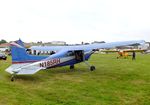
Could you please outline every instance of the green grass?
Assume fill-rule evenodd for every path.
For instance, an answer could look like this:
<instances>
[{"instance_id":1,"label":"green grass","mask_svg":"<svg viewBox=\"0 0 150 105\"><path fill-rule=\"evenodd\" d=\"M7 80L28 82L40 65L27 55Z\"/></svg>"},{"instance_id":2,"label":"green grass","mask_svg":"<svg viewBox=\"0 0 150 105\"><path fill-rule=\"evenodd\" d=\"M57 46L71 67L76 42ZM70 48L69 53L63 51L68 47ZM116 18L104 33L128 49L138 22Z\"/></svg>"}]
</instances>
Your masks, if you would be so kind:
<instances>
[{"instance_id":1,"label":"green grass","mask_svg":"<svg viewBox=\"0 0 150 105\"><path fill-rule=\"evenodd\" d=\"M96 71L91 72L85 65L85 63L77 64L75 70L69 70L69 67L62 67L49 70L45 71L44 70L39 72L34 75L22 76L17 76L17 79L13 82L10 81L10 74L6 73L5 70L11 63L10 57L7 61L0 61L0 105L150 105L150 55L146 55L138 54L136 61L132 61L131 58L125 59L116 59L116 54L105 54L107 55L99 54L94 54L91 58L89 63L96 66Z\"/></svg>"}]
</instances>

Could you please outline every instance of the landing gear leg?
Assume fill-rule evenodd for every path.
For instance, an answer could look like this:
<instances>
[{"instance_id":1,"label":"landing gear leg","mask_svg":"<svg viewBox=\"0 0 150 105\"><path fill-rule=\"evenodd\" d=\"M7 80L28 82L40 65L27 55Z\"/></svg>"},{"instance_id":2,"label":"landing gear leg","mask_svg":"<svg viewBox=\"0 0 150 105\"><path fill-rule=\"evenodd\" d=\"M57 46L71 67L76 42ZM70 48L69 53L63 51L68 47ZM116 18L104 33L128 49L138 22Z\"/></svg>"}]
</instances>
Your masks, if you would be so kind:
<instances>
[{"instance_id":1,"label":"landing gear leg","mask_svg":"<svg viewBox=\"0 0 150 105\"><path fill-rule=\"evenodd\" d=\"M85 61L85 64L89 67L91 71L94 71L96 69L95 66L91 66L88 62Z\"/></svg>"}]
</instances>

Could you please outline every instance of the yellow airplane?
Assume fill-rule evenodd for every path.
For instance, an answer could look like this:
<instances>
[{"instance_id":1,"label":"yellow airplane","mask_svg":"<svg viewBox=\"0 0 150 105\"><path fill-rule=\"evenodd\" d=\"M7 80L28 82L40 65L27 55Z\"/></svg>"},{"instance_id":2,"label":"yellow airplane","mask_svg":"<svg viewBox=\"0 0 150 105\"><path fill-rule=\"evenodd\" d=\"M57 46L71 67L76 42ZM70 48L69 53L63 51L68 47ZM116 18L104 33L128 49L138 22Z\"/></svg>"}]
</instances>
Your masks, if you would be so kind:
<instances>
[{"instance_id":1,"label":"yellow airplane","mask_svg":"<svg viewBox=\"0 0 150 105\"><path fill-rule=\"evenodd\" d=\"M147 50L137 49L125 49L123 50L104 50L101 52L110 53L117 52L119 56L117 56L117 59L121 58L125 58L125 59L129 57L130 56L132 56L128 53L131 52L141 52L141 53L146 51Z\"/></svg>"}]
</instances>

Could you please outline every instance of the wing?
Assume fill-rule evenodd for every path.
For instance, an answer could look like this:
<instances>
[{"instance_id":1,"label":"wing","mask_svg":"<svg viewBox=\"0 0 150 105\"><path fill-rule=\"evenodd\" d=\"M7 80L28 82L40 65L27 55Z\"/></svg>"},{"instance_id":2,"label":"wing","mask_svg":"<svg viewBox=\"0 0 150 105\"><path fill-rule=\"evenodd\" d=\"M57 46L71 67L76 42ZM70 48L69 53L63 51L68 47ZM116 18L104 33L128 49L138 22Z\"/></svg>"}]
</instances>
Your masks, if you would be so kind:
<instances>
[{"instance_id":1,"label":"wing","mask_svg":"<svg viewBox=\"0 0 150 105\"><path fill-rule=\"evenodd\" d=\"M32 64L28 63L23 63L25 64L14 64L7 68L6 71L11 74L15 73L15 74L19 75L24 74L33 74L37 72L42 69L46 69L45 68L37 66L36 64L30 63Z\"/></svg>"},{"instance_id":2,"label":"wing","mask_svg":"<svg viewBox=\"0 0 150 105\"><path fill-rule=\"evenodd\" d=\"M63 50L67 49L65 50L91 50L95 49L110 48L115 48L116 47L127 46L131 45L142 44L146 42L143 40L139 40L137 41L129 41L115 42L108 43L96 44L85 45L71 46L39 46L41 47L37 46L34 46L29 49L35 50L48 51L59 51L63 49Z\"/></svg>"},{"instance_id":3,"label":"wing","mask_svg":"<svg viewBox=\"0 0 150 105\"><path fill-rule=\"evenodd\" d=\"M112 48L124 46L136 45L145 43L145 41L141 40L137 41L130 41L116 42L106 43L98 44L84 45L81 47L86 50L91 50L89 49L93 50L91 49L96 49L109 48L107 49ZM80 49L81 49L81 48L80 47Z\"/></svg>"}]
</instances>

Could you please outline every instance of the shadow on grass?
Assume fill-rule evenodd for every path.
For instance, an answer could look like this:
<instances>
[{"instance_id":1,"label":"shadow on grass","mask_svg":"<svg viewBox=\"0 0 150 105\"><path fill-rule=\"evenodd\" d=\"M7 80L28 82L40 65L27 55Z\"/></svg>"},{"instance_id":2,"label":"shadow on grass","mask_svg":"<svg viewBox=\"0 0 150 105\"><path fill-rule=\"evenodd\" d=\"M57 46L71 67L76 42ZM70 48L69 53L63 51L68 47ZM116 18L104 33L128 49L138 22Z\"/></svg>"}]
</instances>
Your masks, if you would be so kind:
<instances>
[{"instance_id":1,"label":"shadow on grass","mask_svg":"<svg viewBox=\"0 0 150 105\"><path fill-rule=\"evenodd\" d=\"M34 82L39 81L42 80L38 77L40 76L34 75L16 75L14 79L14 81L21 81L19 80L26 81L36 81ZM11 81L11 75L7 75L7 79Z\"/></svg>"},{"instance_id":2,"label":"shadow on grass","mask_svg":"<svg viewBox=\"0 0 150 105\"><path fill-rule=\"evenodd\" d=\"M83 68L67 69L69 68L65 69L67 68L52 68L54 69L50 69L44 70L47 72L45 73L52 74L59 74L72 73L81 73L87 72L91 71L87 69L87 70Z\"/></svg>"},{"instance_id":3,"label":"shadow on grass","mask_svg":"<svg viewBox=\"0 0 150 105\"><path fill-rule=\"evenodd\" d=\"M65 74L69 74L78 73L82 74L83 73L90 72L90 70L84 68L80 68L70 69L65 67L61 67L59 68L55 68L43 70L40 71L35 74L31 75L17 75L15 76L15 80L13 81L31 81L38 82L36 81L40 82L38 81L44 81L45 79L50 77L51 76L52 77L58 74L63 74L61 75ZM7 76L7 80L11 80L11 76L13 75L7 75L6 78Z\"/></svg>"},{"instance_id":4,"label":"shadow on grass","mask_svg":"<svg viewBox=\"0 0 150 105\"><path fill-rule=\"evenodd\" d=\"M17 75L16 78L17 79L28 81L39 81L40 80L39 76L31 75Z\"/></svg>"}]
</instances>

